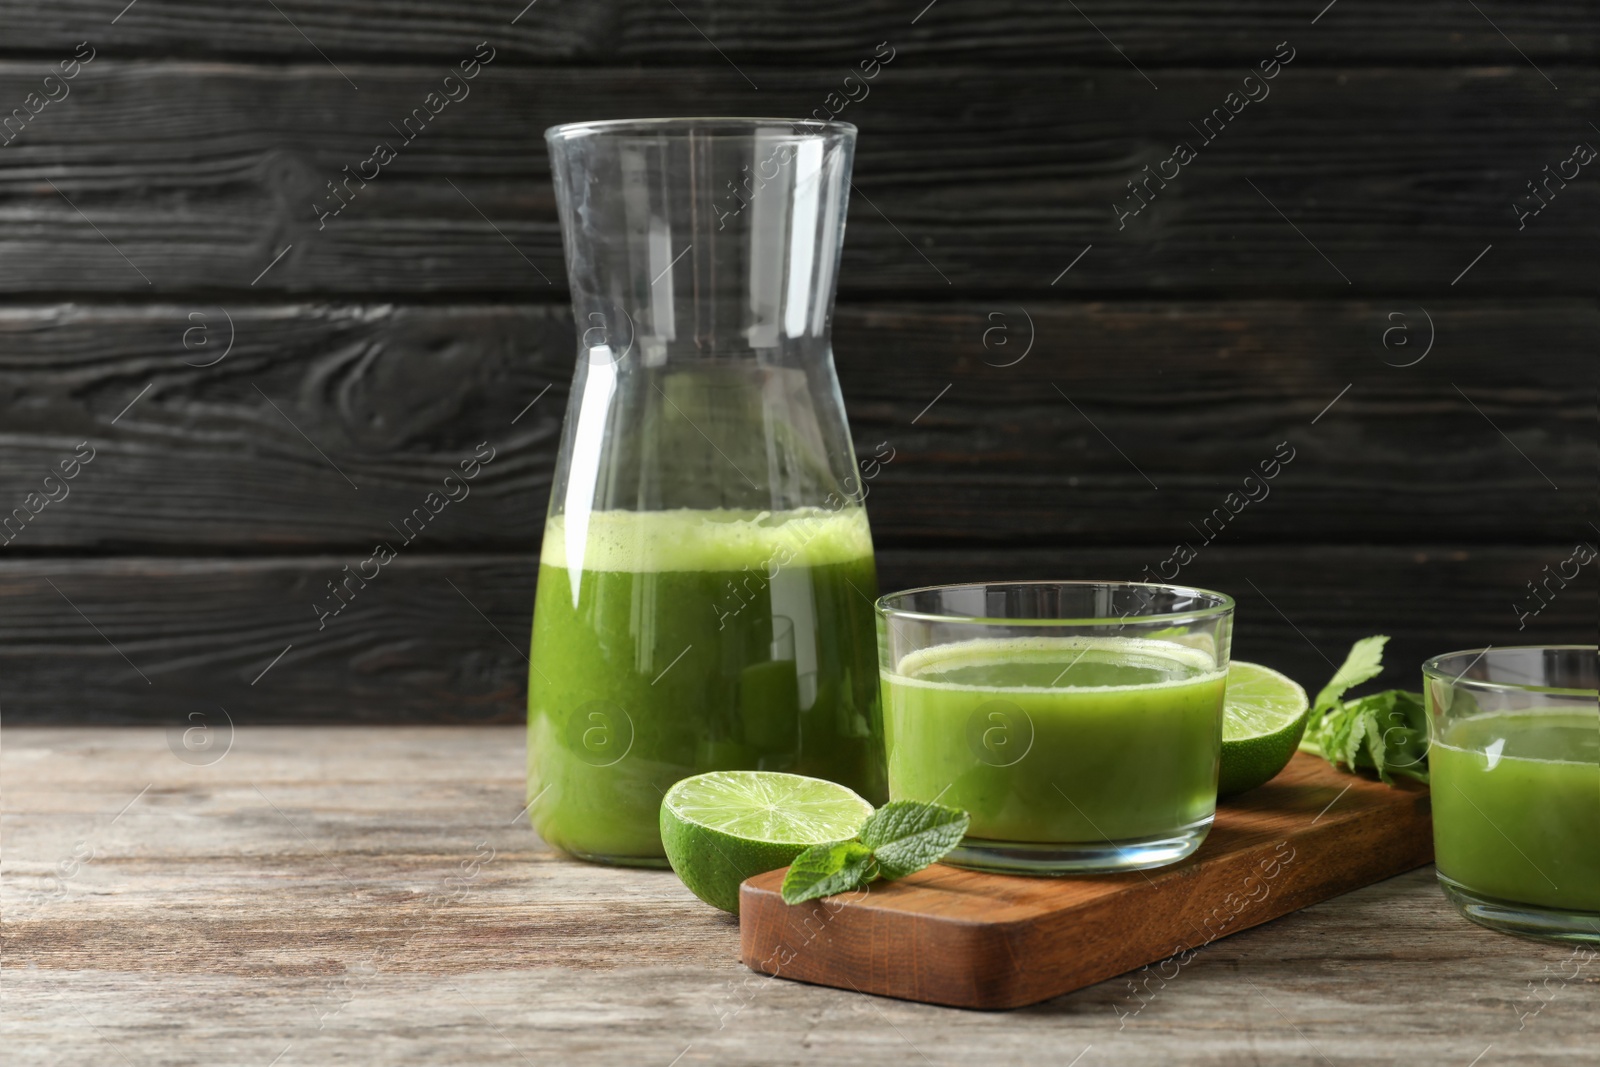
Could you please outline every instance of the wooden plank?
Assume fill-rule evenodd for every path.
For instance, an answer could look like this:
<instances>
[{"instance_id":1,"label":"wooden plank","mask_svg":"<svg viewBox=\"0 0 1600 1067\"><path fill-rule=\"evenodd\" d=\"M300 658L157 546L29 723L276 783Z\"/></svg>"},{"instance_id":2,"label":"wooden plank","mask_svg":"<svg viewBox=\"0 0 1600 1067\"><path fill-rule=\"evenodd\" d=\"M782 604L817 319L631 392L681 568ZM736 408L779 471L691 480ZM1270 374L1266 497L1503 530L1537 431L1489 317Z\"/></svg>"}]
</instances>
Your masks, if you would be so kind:
<instances>
[{"instance_id":1,"label":"wooden plank","mask_svg":"<svg viewBox=\"0 0 1600 1067\"><path fill-rule=\"evenodd\" d=\"M315 603L329 603L328 585L371 552L277 558L52 558L0 561L0 702L7 722L183 723L191 712L242 723L519 721L523 715L534 576L533 555L428 555L391 538L400 555L321 629ZM1417 688L1423 658L1453 649L1509 644L1591 641L1600 566L1590 566L1564 589L1552 581L1547 607L1520 620L1515 604L1536 608L1525 584L1548 577L1572 554L1570 544L1526 547L1209 547L1179 573L1182 581L1231 592L1239 602L1233 655L1277 667L1314 689L1324 682L1353 640L1374 633L1393 634L1383 684ZM1161 556L1147 549L1057 549L889 550L879 552L880 586L885 590L942 582L1020 578L1137 578Z\"/></svg>"},{"instance_id":2,"label":"wooden plank","mask_svg":"<svg viewBox=\"0 0 1600 1067\"><path fill-rule=\"evenodd\" d=\"M63 500L46 506L6 544L12 552L73 546L220 545L275 549L317 546L366 547L387 536L454 473L457 497L428 526L424 541L431 549L493 546L531 551L541 532L575 345L569 312L547 308L299 304L231 307L201 297L192 304L97 307L70 305L0 311L0 385L12 398L1 440L13 460L0 478L0 500L15 508L83 440L97 451ZM462 489L460 463L475 461L484 442L492 459Z\"/></svg>"},{"instance_id":3,"label":"wooden plank","mask_svg":"<svg viewBox=\"0 0 1600 1067\"><path fill-rule=\"evenodd\" d=\"M1597 966L1562 947L1487 933L1453 914L1426 868L1214 942L1180 968L1151 967L1030 1009L1001 1014L952 1010L755 976L738 962L738 927L725 915L696 901L670 872L598 868L557 859L521 820L524 756L517 728L242 729L222 761L202 767L172 757L164 730L15 728L9 722L0 756L6 848L0 879L6 976L7 1067L102 1063L335 1063L607 1064L873 1062L998 1063L1067 1063L1091 1045L1078 1067L1273 1064L1376 1063L1463 1067L1493 1044L1482 1065L1588 1062L1600 1000Z\"/></svg>"},{"instance_id":4,"label":"wooden plank","mask_svg":"<svg viewBox=\"0 0 1600 1067\"><path fill-rule=\"evenodd\" d=\"M1487 296L1593 294L1590 260L1600 183L1573 181L1520 232L1512 201L1591 132L1587 119L1600 109L1600 76L1590 69L1551 68L1559 94L1532 68L1342 70L1284 67L1267 95L1204 141L1198 122L1240 87L1240 71L1169 71L1159 92L1136 71L1045 66L993 69L917 63L908 55L882 71L870 96L840 113L863 130L841 288L847 294L986 292L1011 301L1042 293L1221 292ZM464 98L405 141L395 130L441 83L441 67L353 66L342 75L319 60L289 68L230 63L132 62L102 56L80 72L71 96L40 111L0 154L0 292L214 292L531 294L560 291L563 269L541 128L569 119L702 113L709 98L737 109L810 114L843 77L837 67L764 74L757 93L731 68L612 70L484 67ZM1136 217L1128 183L1171 156L1181 140L1197 155ZM327 183L359 168L382 139L398 154L340 210ZM41 85L38 63L0 63L0 100L22 100Z\"/></svg>"},{"instance_id":5,"label":"wooden plank","mask_svg":"<svg viewBox=\"0 0 1600 1067\"><path fill-rule=\"evenodd\" d=\"M1436 0L1397 5L1371 0L1341 0L1337 17L1291 8L1265 0L1235 0L1221 8L1086 0L1073 7L1036 1L997 5L976 0L945 0L919 16L915 4L770 1L741 4L684 1L679 11L643 0L591 0L580 5L551 0L529 5L463 0L442 8L423 8L396 0L361 0L332 7L309 0L281 0L279 13L257 4L139 0L138 17L124 16L109 30L104 7L89 0L61 0L42 10L9 0L0 4L0 21L28 27L26 39L5 41L6 51L70 50L89 33L115 54L187 55L199 58L267 56L315 60L309 40L330 57L385 60L399 57L453 60L487 38L515 62L718 63L716 49L757 74L783 64L854 64L864 43L886 38L929 61L1042 60L1085 65L1126 66L1120 51L1146 69L1165 64L1254 64L1262 45L1288 36L1313 38L1328 62L1365 63L1422 60L1457 62L1514 62L1515 53L1495 25L1532 58L1569 62L1593 55L1600 32L1592 6L1570 0L1545 0L1492 10L1493 24L1467 6Z\"/></svg>"},{"instance_id":6,"label":"wooden plank","mask_svg":"<svg viewBox=\"0 0 1600 1067\"><path fill-rule=\"evenodd\" d=\"M334 603L328 582L345 580L345 566L356 572L372 550L345 555L248 559L59 559L0 568L6 631L16 638L7 652L17 666L4 691L6 721L182 721L190 712L247 722L287 715L290 721L344 720L511 721L525 714L526 657L533 591L534 556L421 556L394 535L387 539L400 554L337 615L324 623L318 610Z\"/></svg>"},{"instance_id":7,"label":"wooden plank","mask_svg":"<svg viewBox=\"0 0 1600 1067\"><path fill-rule=\"evenodd\" d=\"M1431 808L1426 786L1406 780L1397 788L1342 773L1318 757L1300 754L1270 784L1218 805L1215 824L1199 851L1181 862L1152 871L1061 879L1006 876L935 865L904 879L798 906L785 905L780 890L787 868L749 878L740 889L741 959L752 970L794 980L954 1007L1000 1009L1030 1005L1172 957L1190 957L1217 939L1433 861Z\"/></svg>"},{"instance_id":8,"label":"wooden plank","mask_svg":"<svg viewBox=\"0 0 1600 1067\"><path fill-rule=\"evenodd\" d=\"M870 512L879 546L1059 543L1169 546L1214 532L1219 543L1418 541L1547 542L1581 535L1597 457L1592 344L1600 317L1591 301L1447 302L1396 313L1388 302L1010 302L924 304L841 304L836 313L836 362L868 480ZM449 506L427 530L428 548L531 551L542 527L575 341L567 309L550 305L240 304L226 297L197 296L192 302L143 305L26 305L0 309L0 394L7 395L0 502L14 509L84 440L96 456L69 491L3 543L10 554L81 547L126 553L157 546L213 545L245 550L370 547L485 441L497 451L459 506ZM1296 458L1234 518L1225 500L1287 441ZM1410 315L1389 352L1375 342L1394 314ZM1412 368L1400 336L1436 350Z\"/></svg>"},{"instance_id":9,"label":"wooden plank","mask_svg":"<svg viewBox=\"0 0 1600 1067\"><path fill-rule=\"evenodd\" d=\"M883 544L1186 543L1431 540L1448 528L1453 538L1516 541L1540 528L1559 538L1588 536L1584 510L1596 487L1600 433L1594 402L1600 368L1589 354L1600 319L1589 307L1567 321L1526 308L1506 315L1460 304L1399 312L1382 303L1040 306L998 300L972 308L890 308L868 312L859 346L850 342L841 319L840 374L868 482L873 529ZM1224 500L1255 473L1250 492L1267 495L1219 528ZM1294 457L1267 486L1258 478L1274 455ZM1518 341L1521 331L1537 328L1551 343L1534 350ZM1402 336L1437 349L1410 367L1425 349L1400 346ZM1508 351L1529 351L1526 359L1506 360ZM1392 327L1392 351L1378 341Z\"/></svg>"}]
</instances>

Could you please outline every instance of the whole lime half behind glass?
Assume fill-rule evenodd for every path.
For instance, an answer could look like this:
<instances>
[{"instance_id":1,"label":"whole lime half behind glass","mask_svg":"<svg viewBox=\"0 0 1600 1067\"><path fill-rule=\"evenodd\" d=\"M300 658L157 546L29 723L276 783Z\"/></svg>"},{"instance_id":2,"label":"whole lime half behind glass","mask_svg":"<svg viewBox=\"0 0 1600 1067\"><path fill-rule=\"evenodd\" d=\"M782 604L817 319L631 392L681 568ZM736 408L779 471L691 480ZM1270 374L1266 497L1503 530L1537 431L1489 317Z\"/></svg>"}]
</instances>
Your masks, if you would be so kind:
<instances>
[{"instance_id":1,"label":"whole lime half behind glass","mask_svg":"<svg viewBox=\"0 0 1600 1067\"><path fill-rule=\"evenodd\" d=\"M1277 775L1294 755L1305 729L1309 704L1304 688L1277 671L1255 664L1237 661L1230 665L1227 676L1218 795L1223 799L1258 787Z\"/></svg>"},{"instance_id":2,"label":"whole lime half behind glass","mask_svg":"<svg viewBox=\"0 0 1600 1067\"><path fill-rule=\"evenodd\" d=\"M665 794L660 811L660 833L668 861L685 885L702 900L737 915L740 883L750 876L788 866L809 845L852 839L874 807L847 787L828 781L793 774L765 771L715 771L682 779Z\"/></svg>"}]
</instances>

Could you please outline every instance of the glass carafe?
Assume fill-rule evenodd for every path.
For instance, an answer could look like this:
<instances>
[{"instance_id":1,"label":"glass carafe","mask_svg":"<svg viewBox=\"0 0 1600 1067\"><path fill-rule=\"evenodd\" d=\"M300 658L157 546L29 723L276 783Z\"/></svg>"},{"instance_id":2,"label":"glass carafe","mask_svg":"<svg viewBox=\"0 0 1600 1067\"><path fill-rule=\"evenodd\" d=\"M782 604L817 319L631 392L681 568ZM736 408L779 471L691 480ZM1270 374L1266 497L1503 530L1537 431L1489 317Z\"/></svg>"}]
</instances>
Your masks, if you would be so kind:
<instances>
[{"instance_id":1,"label":"glass carafe","mask_svg":"<svg viewBox=\"0 0 1600 1067\"><path fill-rule=\"evenodd\" d=\"M682 777L711 770L771 769L831 778L880 803L885 795L873 611L877 590L871 540L830 345L830 323L856 130L847 124L767 119L669 119L570 124L547 130L575 317L577 360L542 545L533 629L528 718L529 808L534 826L549 843L582 859L662 866L658 811L664 792Z\"/></svg>"}]
</instances>

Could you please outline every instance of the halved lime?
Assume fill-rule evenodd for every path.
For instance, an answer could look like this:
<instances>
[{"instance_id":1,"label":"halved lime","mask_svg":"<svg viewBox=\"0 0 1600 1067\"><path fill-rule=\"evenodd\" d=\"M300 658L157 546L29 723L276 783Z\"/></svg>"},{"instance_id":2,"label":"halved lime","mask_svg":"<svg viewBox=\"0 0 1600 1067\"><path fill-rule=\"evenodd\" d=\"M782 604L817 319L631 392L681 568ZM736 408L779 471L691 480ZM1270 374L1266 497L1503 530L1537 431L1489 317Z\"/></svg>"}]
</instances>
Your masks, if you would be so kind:
<instances>
[{"instance_id":1,"label":"halved lime","mask_svg":"<svg viewBox=\"0 0 1600 1067\"><path fill-rule=\"evenodd\" d=\"M821 779L770 771L715 771L680 780L665 794L660 811L660 834L669 863L687 887L705 902L737 915L739 885L745 878L789 865L799 853L812 844L853 839L874 807L847 787Z\"/></svg>"},{"instance_id":2,"label":"halved lime","mask_svg":"<svg viewBox=\"0 0 1600 1067\"><path fill-rule=\"evenodd\" d=\"M1227 677L1218 797L1228 797L1260 786L1278 774L1287 764L1298 747L1306 725L1309 703L1303 687L1277 671L1255 664L1236 661L1230 665Z\"/></svg>"}]
</instances>

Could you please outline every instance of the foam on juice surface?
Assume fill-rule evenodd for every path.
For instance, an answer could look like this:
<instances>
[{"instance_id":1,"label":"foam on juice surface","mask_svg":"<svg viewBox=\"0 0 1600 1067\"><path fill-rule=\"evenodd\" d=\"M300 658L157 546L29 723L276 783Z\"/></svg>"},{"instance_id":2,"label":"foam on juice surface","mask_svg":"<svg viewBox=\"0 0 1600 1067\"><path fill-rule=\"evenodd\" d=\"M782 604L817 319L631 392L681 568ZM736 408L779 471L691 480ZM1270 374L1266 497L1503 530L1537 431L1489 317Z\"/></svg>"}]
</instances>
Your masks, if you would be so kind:
<instances>
[{"instance_id":1,"label":"foam on juice surface","mask_svg":"<svg viewBox=\"0 0 1600 1067\"><path fill-rule=\"evenodd\" d=\"M732 571L780 566L814 566L851 561L872 556L872 542L864 508L849 507L838 510L811 508L775 511L677 509L660 511L594 511L582 516L556 515L547 521L540 555L542 565L563 569L572 564L585 570L648 573L671 571Z\"/></svg>"},{"instance_id":2,"label":"foam on juice surface","mask_svg":"<svg viewBox=\"0 0 1600 1067\"><path fill-rule=\"evenodd\" d=\"M1038 693L1052 691L1053 687L963 683L925 677L963 666L1000 666L1021 660L1053 660L1098 653L1112 663L1121 660L1175 674L1171 677L1128 685L1083 685L1074 683L1063 688L1079 692L1112 692L1184 687L1225 676L1207 651L1170 642L1137 638L1080 636L1063 638L1033 637L982 639L933 646L908 653L901 659L896 674L880 670L880 675L897 683L932 689Z\"/></svg>"}]
</instances>

